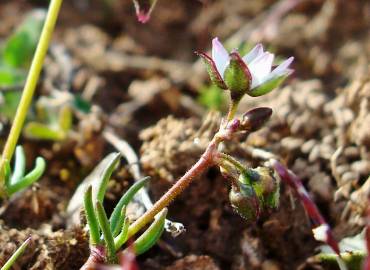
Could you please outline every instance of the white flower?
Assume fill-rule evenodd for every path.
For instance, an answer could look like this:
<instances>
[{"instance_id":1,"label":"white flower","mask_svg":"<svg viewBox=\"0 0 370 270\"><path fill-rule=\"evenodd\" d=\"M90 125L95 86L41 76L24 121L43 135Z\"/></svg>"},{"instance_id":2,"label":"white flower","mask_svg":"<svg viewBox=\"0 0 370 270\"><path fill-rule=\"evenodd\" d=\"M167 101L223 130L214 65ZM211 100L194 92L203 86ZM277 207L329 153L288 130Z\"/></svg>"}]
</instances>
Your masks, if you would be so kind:
<instances>
[{"instance_id":1,"label":"white flower","mask_svg":"<svg viewBox=\"0 0 370 270\"><path fill-rule=\"evenodd\" d=\"M284 61L278 66L272 70L272 66L274 58L274 54L263 50L262 44L257 44L249 53L242 57L243 62L247 67L251 76L251 82L250 89L252 90L271 80L272 80L290 75L294 71L288 68L294 59L294 57L290 57ZM224 79L225 70L229 66L230 60L230 55L224 47L219 41L217 37L212 40L212 59L215 65L220 76Z\"/></svg>"}]
</instances>

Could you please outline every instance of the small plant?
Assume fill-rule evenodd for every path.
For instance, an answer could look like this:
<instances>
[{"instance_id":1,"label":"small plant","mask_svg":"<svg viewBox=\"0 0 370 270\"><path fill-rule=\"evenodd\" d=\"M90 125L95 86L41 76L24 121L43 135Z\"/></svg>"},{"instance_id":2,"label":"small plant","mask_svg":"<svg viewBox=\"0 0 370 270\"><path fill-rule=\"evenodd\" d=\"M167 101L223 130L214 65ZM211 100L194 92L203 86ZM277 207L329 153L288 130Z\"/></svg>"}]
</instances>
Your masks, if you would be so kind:
<instances>
[{"instance_id":1,"label":"small plant","mask_svg":"<svg viewBox=\"0 0 370 270\"><path fill-rule=\"evenodd\" d=\"M166 207L197 177L210 167L216 165L220 167L222 174L231 182L230 200L233 207L241 216L251 221L257 220L261 213L277 206L278 202L278 183L273 176L273 171L264 167L254 169L246 167L234 158L227 154L220 151L219 147L221 143L232 140L239 133L250 133L259 129L270 117L273 111L269 108L258 108L251 110L240 117L235 116L239 102L244 95L255 96L264 95L271 91L284 81L293 71L287 67L293 62L293 57L286 60L273 70L271 70L274 57L271 53L264 51L262 45L258 45L242 58L236 49L229 54L216 37L213 41L212 58L204 53L197 53L203 58L212 82L220 88L229 91L230 97L230 105L228 114L226 119L222 121L218 132L216 133L201 157L186 174L182 177L155 203L153 207L131 225L129 229L129 236L134 234L154 218L162 209Z\"/></svg>"},{"instance_id":2,"label":"small plant","mask_svg":"<svg viewBox=\"0 0 370 270\"><path fill-rule=\"evenodd\" d=\"M0 198L6 197L8 194L6 190L6 180L9 174L9 167L8 165L12 158L25 120L33 97L47 51L60 9L63 0L51 0L49 8L37 47L32 62L29 73L27 77L23 92L17 109L11 129L4 147L0 162ZM18 58L13 56L9 61L10 64L19 63ZM12 47L17 47L24 41L21 37L20 41L15 42ZM23 182L23 184L27 182Z\"/></svg>"},{"instance_id":3,"label":"small plant","mask_svg":"<svg viewBox=\"0 0 370 270\"><path fill-rule=\"evenodd\" d=\"M17 146L16 150L14 168L12 173L12 171L8 161L5 165L5 190L8 196L10 196L17 192L21 191L21 190L26 188L36 182L42 175L45 169L46 164L45 160L41 157L37 157L36 162L35 168L27 174L25 176L26 163L26 159L24 151L22 146Z\"/></svg>"},{"instance_id":4,"label":"small plant","mask_svg":"<svg viewBox=\"0 0 370 270\"><path fill-rule=\"evenodd\" d=\"M4 43L0 45L0 87L3 91L0 92L0 113L7 119L12 119L14 116L21 97L21 88L26 78L26 71L29 66L40 35L46 14L44 10L37 9L30 12L19 26L9 38Z\"/></svg>"},{"instance_id":5,"label":"small plant","mask_svg":"<svg viewBox=\"0 0 370 270\"><path fill-rule=\"evenodd\" d=\"M29 244L31 240L31 236L24 241L24 242L13 254L8 260L1 268L0 270L7 270L11 269L11 268L19 257L22 256Z\"/></svg>"},{"instance_id":6,"label":"small plant","mask_svg":"<svg viewBox=\"0 0 370 270\"><path fill-rule=\"evenodd\" d=\"M202 87L200 90L200 93L197 99L200 104L204 106L208 109L222 111L227 108L225 108L227 103L225 93L221 89L216 86L212 84L212 85Z\"/></svg>"},{"instance_id":7,"label":"small plant","mask_svg":"<svg viewBox=\"0 0 370 270\"><path fill-rule=\"evenodd\" d=\"M25 125L23 134L28 138L34 139L45 140L61 141L66 139L71 128L73 118L71 106L67 103L60 106L51 106L47 103L51 101L48 99L40 98L36 104L37 117L37 121L30 121Z\"/></svg>"},{"instance_id":8,"label":"small plant","mask_svg":"<svg viewBox=\"0 0 370 270\"><path fill-rule=\"evenodd\" d=\"M120 159L120 154L112 153L108 158L110 161L102 173L100 178L94 184L89 186L85 192L84 199L84 207L90 235L90 255L84 266L80 269L89 269L95 265L106 263L112 264L118 262L118 253L121 248L129 239L129 220L126 216L126 206L131 201L134 196L150 179L147 177L135 183L121 198L114 209L109 220L103 206L103 202L108 182L113 171ZM158 215L155 220L147 230L138 238L132 243L131 247L137 256L145 252L155 244L163 232L165 220L167 214L167 210L165 207ZM120 253L123 254L129 252L130 247Z\"/></svg>"}]
</instances>

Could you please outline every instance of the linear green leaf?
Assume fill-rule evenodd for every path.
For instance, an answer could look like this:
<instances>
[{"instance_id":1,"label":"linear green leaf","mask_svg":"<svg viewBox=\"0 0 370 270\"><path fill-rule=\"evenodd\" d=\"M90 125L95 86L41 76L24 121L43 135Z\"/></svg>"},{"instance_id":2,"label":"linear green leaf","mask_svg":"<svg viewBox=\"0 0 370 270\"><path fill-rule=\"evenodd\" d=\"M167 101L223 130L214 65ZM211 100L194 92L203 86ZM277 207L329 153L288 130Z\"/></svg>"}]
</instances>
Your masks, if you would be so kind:
<instances>
[{"instance_id":1,"label":"linear green leaf","mask_svg":"<svg viewBox=\"0 0 370 270\"><path fill-rule=\"evenodd\" d=\"M128 229L130 224L129 221L128 217L125 217L120 234L116 237L115 238L114 240L115 244L115 248L117 252L126 241L127 241L128 237Z\"/></svg>"},{"instance_id":2,"label":"linear green leaf","mask_svg":"<svg viewBox=\"0 0 370 270\"><path fill-rule=\"evenodd\" d=\"M147 184L150 179L150 177L144 177L144 178L138 181L129 188L121 198L114 209L110 217L110 223L111 229L114 233L115 232L121 228L118 224L122 210L122 208L130 202L134 196L141 188Z\"/></svg>"},{"instance_id":3,"label":"linear green leaf","mask_svg":"<svg viewBox=\"0 0 370 270\"><path fill-rule=\"evenodd\" d=\"M92 198L95 199L101 203L103 202L108 182L114 170L120 159L121 155L120 153L112 153L106 157L106 159L110 159L108 164L101 174L101 177L97 183L97 189L96 198Z\"/></svg>"},{"instance_id":4,"label":"linear green leaf","mask_svg":"<svg viewBox=\"0 0 370 270\"><path fill-rule=\"evenodd\" d=\"M157 242L161 235L164 229L165 219L168 211L165 207L159 214L159 215L146 231L134 242L135 255L139 255L147 251L148 250Z\"/></svg>"},{"instance_id":5,"label":"linear green leaf","mask_svg":"<svg viewBox=\"0 0 370 270\"><path fill-rule=\"evenodd\" d=\"M108 263L117 263L117 259L115 245L114 240L111 229L110 228L108 219L106 215L106 213L101 202L97 201L96 204L96 211L98 219L98 221L104 237L105 245L107 249L107 255Z\"/></svg>"},{"instance_id":6,"label":"linear green leaf","mask_svg":"<svg viewBox=\"0 0 370 270\"><path fill-rule=\"evenodd\" d=\"M16 183L22 179L25 173L25 169L26 163L25 154L22 146L18 146L16 147L15 158L15 164L12 177L11 176L10 183L11 185Z\"/></svg>"},{"instance_id":7,"label":"linear green leaf","mask_svg":"<svg viewBox=\"0 0 370 270\"><path fill-rule=\"evenodd\" d=\"M29 186L35 182L41 177L45 170L46 164L45 160L41 157L36 158L36 163L35 168L20 180L16 183L10 185L7 189L8 196L9 195L11 195Z\"/></svg>"},{"instance_id":8,"label":"linear green leaf","mask_svg":"<svg viewBox=\"0 0 370 270\"><path fill-rule=\"evenodd\" d=\"M114 237L115 237L120 233L120 229L121 230L125 220L126 216L126 205L124 205L121 211L121 213L115 230L112 230L112 226L111 221L109 221L110 223L111 229Z\"/></svg>"},{"instance_id":9,"label":"linear green leaf","mask_svg":"<svg viewBox=\"0 0 370 270\"><path fill-rule=\"evenodd\" d=\"M92 186L89 186L84 195L84 205L87 222L89 227L90 239L90 244L94 246L100 243L100 235L98 221L96 217L92 200Z\"/></svg>"}]
</instances>

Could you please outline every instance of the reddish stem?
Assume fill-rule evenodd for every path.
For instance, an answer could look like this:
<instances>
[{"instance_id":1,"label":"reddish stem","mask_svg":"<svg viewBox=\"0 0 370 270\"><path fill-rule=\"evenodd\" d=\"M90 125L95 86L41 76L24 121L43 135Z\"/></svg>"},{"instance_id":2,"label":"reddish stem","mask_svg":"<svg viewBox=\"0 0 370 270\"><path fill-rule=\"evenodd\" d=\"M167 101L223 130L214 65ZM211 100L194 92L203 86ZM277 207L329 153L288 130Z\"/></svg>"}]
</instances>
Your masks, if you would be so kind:
<instances>
[{"instance_id":1,"label":"reddish stem","mask_svg":"<svg viewBox=\"0 0 370 270\"><path fill-rule=\"evenodd\" d=\"M91 247L90 248L90 255L86 262L84 264L80 269L81 270L94 270L96 269L97 265L105 263L106 259L106 254L105 247L103 246L93 246Z\"/></svg>"},{"instance_id":2,"label":"reddish stem","mask_svg":"<svg viewBox=\"0 0 370 270\"><path fill-rule=\"evenodd\" d=\"M292 188L302 203L307 213L313 224L314 230L320 227L325 228L323 233L326 234L321 241L323 241L331 247L338 256L340 256L340 251L339 246L333 235L332 231L330 227L321 214L316 205L309 196L309 195L298 176L297 176L278 161L274 160L273 165L280 178Z\"/></svg>"},{"instance_id":3,"label":"reddish stem","mask_svg":"<svg viewBox=\"0 0 370 270\"><path fill-rule=\"evenodd\" d=\"M130 226L128 233L128 237L132 236L152 220L162 209L166 207L180 194L184 191L195 178L203 173L207 169L214 164L214 159L217 148L219 142L219 138L214 138L211 142L201 157L184 176L181 177L150 209Z\"/></svg>"}]
</instances>

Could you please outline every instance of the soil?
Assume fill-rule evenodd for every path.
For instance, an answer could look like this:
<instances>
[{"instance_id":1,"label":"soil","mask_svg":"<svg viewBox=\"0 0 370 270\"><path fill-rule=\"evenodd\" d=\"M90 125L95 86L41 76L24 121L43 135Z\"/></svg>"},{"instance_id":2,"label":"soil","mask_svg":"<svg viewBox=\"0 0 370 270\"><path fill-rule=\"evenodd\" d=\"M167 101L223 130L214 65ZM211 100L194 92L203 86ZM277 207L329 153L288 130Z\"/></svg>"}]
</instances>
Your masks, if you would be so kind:
<instances>
[{"instance_id":1,"label":"soil","mask_svg":"<svg viewBox=\"0 0 370 270\"><path fill-rule=\"evenodd\" d=\"M143 175L151 176L150 195L155 200L196 162L220 123L222 112L209 112L196 101L201 87L209 83L204 68L193 52L209 50L212 37L217 36L222 40L231 40L236 48L242 40L252 44L262 42L281 57L295 56L294 74L281 88L263 97L242 99L239 114L258 106L270 106L275 114L262 130L224 145L225 150L243 162L255 167L263 163L250 149L263 149L282 159L303 181L313 199L333 229L337 239L357 234L364 228L364 214L370 189L370 40L370 3L364 0L345 1L251 0L196 0L180 1L160 0L149 22L144 25L137 22L131 1L112 1L111 8L97 0L71 1L65 0L35 99L49 95L56 89L67 96L80 95L91 104L91 113L74 112L73 128L66 140L58 142L32 140L22 136L29 166L38 154L47 159L47 171L38 183L7 201L1 202L0 219L0 266L30 234L33 242L24 255L18 260L14 269L79 269L88 256L88 237L82 226L84 222L70 226L66 208L77 186L108 153L116 150L103 136L107 128L128 142L138 154ZM288 187L282 185L279 208L251 224L234 213L228 199L230 184L222 177L217 168L211 168L188 188L169 208L169 218L185 225L186 232L175 238L166 232L157 246L137 258L140 269L326 269L311 259L320 244L313 239L309 220L299 201L295 199ZM0 5L0 38L8 36L26 12L37 7L46 7L46 1L3 0ZM121 168L114 173L105 200L106 209L110 212L120 196L135 181L128 165L123 160ZM4 122L0 135L0 146L4 143L10 127L9 122Z\"/></svg>"}]
</instances>

